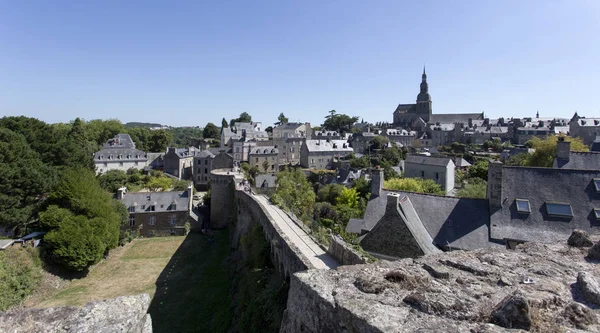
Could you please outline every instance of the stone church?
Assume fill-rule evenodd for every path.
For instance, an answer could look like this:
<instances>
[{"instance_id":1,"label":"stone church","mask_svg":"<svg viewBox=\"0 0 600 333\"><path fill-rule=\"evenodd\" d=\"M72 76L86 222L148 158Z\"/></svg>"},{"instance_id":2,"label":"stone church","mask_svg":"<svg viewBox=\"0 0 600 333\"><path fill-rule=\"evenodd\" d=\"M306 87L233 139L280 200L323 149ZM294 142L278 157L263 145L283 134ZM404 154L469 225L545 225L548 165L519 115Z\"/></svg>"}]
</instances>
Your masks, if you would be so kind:
<instances>
[{"instance_id":1,"label":"stone church","mask_svg":"<svg viewBox=\"0 0 600 333\"><path fill-rule=\"evenodd\" d=\"M427 76L424 67L422 77L422 81L420 85L420 92L417 97L416 104L399 104L393 114L393 126L405 129L422 129L428 124L434 124L441 123L450 124L461 123L466 124L473 120L484 120L483 113L440 114L432 114L432 100L428 90Z\"/></svg>"}]
</instances>

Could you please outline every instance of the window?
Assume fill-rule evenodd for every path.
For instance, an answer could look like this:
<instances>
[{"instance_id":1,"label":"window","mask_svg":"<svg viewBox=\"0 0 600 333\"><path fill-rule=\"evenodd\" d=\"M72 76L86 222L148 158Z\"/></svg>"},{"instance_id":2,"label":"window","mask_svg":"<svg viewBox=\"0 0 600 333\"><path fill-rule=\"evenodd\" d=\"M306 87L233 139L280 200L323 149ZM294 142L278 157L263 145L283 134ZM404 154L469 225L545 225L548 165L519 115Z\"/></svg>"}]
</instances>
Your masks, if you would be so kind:
<instances>
[{"instance_id":1,"label":"window","mask_svg":"<svg viewBox=\"0 0 600 333\"><path fill-rule=\"evenodd\" d=\"M594 215L597 220L600 220L600 208L595 208L594 211Z\"/></svg>"},{"instance_id":2,"label":"window","mask_svg":"<svg viewBox=\"0 0 600 333\"><path fill-rule=\"evenodd\" d=\"M133 215L129 217L129 226L135 226L135 215L134 217Z\"/></svg>"},{"instance_id":3,"label":"window","mask_svg":"<svg viewBox=\"0 0 600 333\"><path fill-rule=\"evenodd\" d=\"M153 205L149 206L149 210L153 212L154 210L155 212L155 207L156 206Z\"/></svg>"},{"instance_id":4,"label":"window","mask_svg":"<svg viewBox=\"0 0 600 333\"><path fill-rule=\"evenodd\" d=\"M176 223L176 216L174 215L172 215L170 219L170 225L175 225Z\"/></svg>"},{"instance_id":5,"label":"window","mask_svg":"<svg viewBox=\"0 0 600 333\"><path fill-rule=\"evenodd\" d=\"M204 181L207 181L207 176L205 176L204 179Z\"/></svg>"},{"instance_id":6,"label":"window","mask_svg":"<svg viewBox=\"0 0 600 333\"><path fill-rule=\"evenodd\" d=\"M136 212L135 211L135 206L130 206L129 208L129 212L132 213Z\"/></svg>"},{"instance_id":7,"label":"window","mask_svg":"<svg viewBox=\"0 0 600 333\"><path fill-rule=\"evenodd\" d=\"M529 201L525 199L518 199L514 200L516 201L517 212L522 213L530 213L531 211Z\"/></svg>"},{"instance_id":8,"label":"window","mask_svg":"<svg viewBox=\"0 0 600 333\"><path fill-rule=\"evenodd\" d=\"M206 166L208 164L208 160L205 160L204 163Z\"/></svg>"},{"instance_id":9,"label":"window","mask_svg":"<svg viewBox=\"0 0 600 333\"><path fill-rule=\"evenodd\" d=\"M425 175L424 171L421 171L421 177L424 178L425 176Z\"/></svg>"},{"instance_id":10,"label":"window","mask_svg":"<svg viewBox=\"0 0 600 333\"><path fill-rule=\"evenodd\" d=\"M171 206L171 210L176 210L177 208L177 206L174 202Z\"/></svg>"},{"instance_id":11,"label":"window","mask_svg":"<svg viewBox=\"0 0 600 333\"><path fill-rule=\"evenodd\" d=\"M120 162L119 165L122 166L123 166L123 162Z\"/></svg>"},{"instance_id":12,"label":"window","mask_svg":"<svg viewBox=\"0 0 600 333\"><path fill-rule=\"evenodd\" d=\"M257 164L259 162L259 158L256 158L255 161Z\"/></svg>"},{"instance_id":13,"label":"window","mask_svg":"<svg viewBox=\"0 0 600 333\"><path fill-rule=\"evenodd\" d=\"M436 172L435 175L436 180L439 180L439 173Z\"/></svg>"},{"instance_id":14,"label":"window","mask_svg":"<svg viewBox=\"0 0 600 333\"><path fill-rule=\"evenodd\" d=\"M156 218L153 214L152 216L151 214L149 223L152 227L153 226L156 224Z\"/></svg>"},{"instance_id":15,"label":"window","mask_svg":"<svg viewBox=\"0 0 600 333\"><path fill-rule=\"evenodd\" d=\"M562 203L546 202L546 208L547 214L551 216L566 217L573 217L573 213L570 204Z\"/></svg>"},{"instance_id":16,"label":"window","mask_svg":"<svg viewBox=\"0 0 600 333\"><path fill-rule=\"evenodd\" d=\"M600 193L600 178L594 178L593 181L595 189L597 193Z\"/></svg>"},{"instance_id":17,"label":"window","mask_svg":"<svg viewBox=\"0 0 600 333\"><path fill-rule=\"evenodd\" d=\"M208 169L206 167L204 170L204 173L208 173Z\"/></svg>"}]
</instances>

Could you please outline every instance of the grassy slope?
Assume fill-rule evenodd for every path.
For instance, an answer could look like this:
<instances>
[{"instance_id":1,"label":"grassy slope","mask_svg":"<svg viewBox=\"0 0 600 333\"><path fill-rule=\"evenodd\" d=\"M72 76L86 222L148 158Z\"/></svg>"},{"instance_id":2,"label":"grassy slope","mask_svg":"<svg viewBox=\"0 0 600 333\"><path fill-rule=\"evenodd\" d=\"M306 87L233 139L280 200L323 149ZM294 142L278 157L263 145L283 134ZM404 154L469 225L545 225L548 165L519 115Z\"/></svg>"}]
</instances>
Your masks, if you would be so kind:
<instances>
[{"instance_id":1,"label":"grassy slope","mask_svg":"<svg viewBox=\"0 0 600 333\"><path fill-rule=\"evenodd\" d=\"M228 236L227 231L220 231L214 235L214 242L209 242L207 237L197 234L191 234L186 237L161 237L137 240L123 248L116 249L108 259L95 266L88 276L82 279L74 280L66 287L33 306L37 307L45 307L67 305L82 305L90 301L142 293L154 295L149 311L153 319L154 332L210 332L227 331L231 318L228 273L225 260L229 253Z\"/></svg>"}]
</instances>

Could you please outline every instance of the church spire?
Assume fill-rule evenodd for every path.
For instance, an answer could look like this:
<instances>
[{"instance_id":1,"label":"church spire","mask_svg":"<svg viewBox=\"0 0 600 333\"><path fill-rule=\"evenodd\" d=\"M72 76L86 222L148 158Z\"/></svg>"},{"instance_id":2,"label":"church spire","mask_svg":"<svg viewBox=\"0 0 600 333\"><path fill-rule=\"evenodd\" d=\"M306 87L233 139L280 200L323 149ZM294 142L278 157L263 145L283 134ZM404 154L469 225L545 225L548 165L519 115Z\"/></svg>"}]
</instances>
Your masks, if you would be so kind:
<instances>
[{"instance_id":1,"label":"church spire","mask_svg":"<svg viewBox=\"0 0 600 333\"><path fill-rule=\"evenodd\" d=\"M422 81L425 82L426 82L427 77L425 68L425 64L423 68Z\"/></svg>"}]
</instances>

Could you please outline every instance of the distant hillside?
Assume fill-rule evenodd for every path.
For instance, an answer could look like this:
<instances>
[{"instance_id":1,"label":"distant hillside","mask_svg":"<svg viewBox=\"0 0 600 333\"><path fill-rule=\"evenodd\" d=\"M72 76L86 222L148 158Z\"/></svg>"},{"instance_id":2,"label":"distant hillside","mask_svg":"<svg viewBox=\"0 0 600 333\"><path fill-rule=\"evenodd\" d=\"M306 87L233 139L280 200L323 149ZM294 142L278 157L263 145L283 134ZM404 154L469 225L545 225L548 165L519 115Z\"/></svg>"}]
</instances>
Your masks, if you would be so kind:
<instances>
[{"instance_id":1,"label":"distant hillside","mask_svg":"<svg viewBox=\"0 0 600 333\"><path fill-rule=\"evenodd\" d=\"M157 123L153 123L135 122L129 122L124 125L126 127L124 128L139 127L152 128L157 127L161 127L165 126Z\"/></svg>"}]
</instances>

